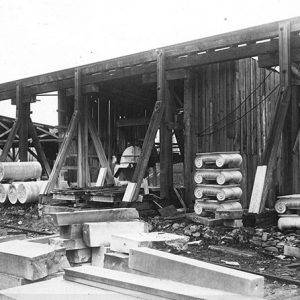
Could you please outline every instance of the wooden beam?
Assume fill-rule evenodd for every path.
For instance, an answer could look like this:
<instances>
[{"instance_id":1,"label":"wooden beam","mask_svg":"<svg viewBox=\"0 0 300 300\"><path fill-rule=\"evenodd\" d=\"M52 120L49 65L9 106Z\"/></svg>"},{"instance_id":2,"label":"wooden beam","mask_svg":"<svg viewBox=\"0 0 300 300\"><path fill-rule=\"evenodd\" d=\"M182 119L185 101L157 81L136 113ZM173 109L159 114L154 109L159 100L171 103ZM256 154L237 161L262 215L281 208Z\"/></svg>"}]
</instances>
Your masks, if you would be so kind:
<instances>
[{"instance_id":1,"label":"wooden beam","mask_svg":"<svg viewBox=\"0 0 300 300\"><path fill-rule=\"evenodd\" d=\"M38 161L40 162L44 170L48 177L48 179L51 173L51 169L48 162L42 146L39 139L35 128L32 122L31 118L29 118L29 130L31 134L33 141L34 146L36 150L37 154Z\"/></svg>"},{"instance_id":2,"label":"wooden beam","mask_svg":"<svg viewBox=\"0 0 300 300\"><path fill-rule=\"evenodd\" d=\"M159 78L157 88L157 99L150 121L143 144L141 154L139 158L138 162L133 175L132 182L136 183L132 199L134 202L138 197L139 192L143 179L155 141L155 138L164 112L165 104L163 100L164 96L164 87L160 85L165 83L163 82L164 62L164 52L159 50L157 53L157 73Z\"/></svg>"},{"instance_id":3,"label":"wooden beam","mask_svg":"<svg viewBox=\"0 0 300 300\"><path fill-rule=\"evenodd\" d=\"M184 114L183 118L184 128L184 174L185 196L185 201L190 208L193 204L193 179L192 181L193 175L193 164L195 153L193 153L195 138L194 134L195 134L193 126L194 106L194 77L192 72L190 71L187 78L184 83Z\"/></svg>"},{"instance_id":4,"label":"wooden beam","mask_svg":"<svg viewBox=\"0 0 300 300\"><path fill-rule=\"evenodd\" d=\"M256 43L254 42L278 37L278 26L279 22L272 23L258 26L214 36L191 41L184 43L168 46L163 48L167 55L173 57L173 68L179 68L208 63L239 59L245 57L250 57L276 51L276 40L264 43ZM86 80L85 84L92 83L146 73L150 71L156 56L154 50L143 52L83 66L81 68ZM37 94L61 89L64 88L74 87L74 68L73 68L24 79L23 82L25 95ZM13 98L16 85L16 81L0 84L0 100ZM289 19L291 26L291 32L298 32L300 28L300 17ZM219 51L213 51L212 56L208 53L203 56L196 54L209 50L215 50ZM250 43L244 47L237 47L235 46ZM170 69L166 60L166 70ZM189 54L195 54L191 58ZM228 47L232 47L229 49L223 49ZM187 59L182 57L186 55Z\"/></svg>"},{"instance_id":5,"label":"wooden beam","mask_svg":"<svg viewBox=\"0 0 300 300\"><path fill-rule=\"evenodd\" d=\"M101 167L107 168L107 183L110 184L114 184L114 178L108 161L100 139L94 126L93 122L91 118L89 118L89 127L88 125L89 132L95 148Z\"/></svg>"},{"instance_id":6,"label":"wooden beam","mask_svg":"<svg viewBox=\"0 0 300 300\"><path fill-rule=\"evenodd\" d=\"M99 93L99 86L95 84L88 84L83 86L82 87L82 94L95 93ZM75 93L75 89L73 88L69 88L67 89L66 90L66 94L67 98L69 96L73 96Z\"/></svg>"},{"instance_id":7,"label":"wooden beam","mask_svg":"<svg viewBox=\"0 0 300 300\"><path fill-rule=\"evenodd\" d=\"M62 166L64 163L66 156L68 152L78 124L80 117L80 113L79 115L78 111L74 111L71 121L64 137L64 139L61 147L58 154L52 170L50 175L48 183L45 189L44 194L48 194L53 188L55 184Z\"/></svg>"},{"instance_id":8,"label":"wooden beam","mask_svg":"<svg viewBox=\"0 0 300 300\"><path fill-rule=\"evenodd\" d=\"M273 182L273 174L276 168L277 164L277 157L281 135L286 117L290 101L291 91L290 87L286 87L284 90L279 92L277 105L274 117L268 138L266 147L264 152L262 161L262 165L267 165L267 170L260 208L261 213L264 209L268 194Z\"/></svg>"},{"instance_id":9,"label":"wooden beam","mask_svg":"<svg viewBox=\"0 0 300 300\"><path fill-rule=\"evenodd\" d=\"M166 199L170 201L173 190L173 164L172 133L172 129L171 125L174 121L173 102L173 94L174 86L171 82L167 82L163 75L158 74L158 78L160 82L161 89L162 95L161 97L165 104L165 109L163 117L161 122L160 129L160 197Z\"/></svg>"},{"instance_id":10,"label":"wooden beam","mask_svg":"<svg viewBox=\"0 0 300 300\"><path fill-rule=\"evenodd\" d=\"M166 80L171 81L171 80L186 79L187 75L187 74L186 70L182 69L180 69L176 70L166 71L165 77L166 75ZM157 73L153 72L155 73L151 73L143 74L142 79L143 83L145 84L152 83L156 83L157 81Z\"/></svg>"},{"instance_id":11,"label":"wooden beam","mask_svg":"<svg viewBox=\"0 0 300 300\"><path fill-rule=\"evenodd\" d=\"M293 129L291 128L296 126L298 129L298 123L293 122L293 118L294 114L293 114L291 101L289 101L288 108L282 131L282 183L283 189L280 193L287 194L291 194L293 187L293 149L294 141L297 135L297 131L292 133ZM291 70L290 33L290 22L285 22L280 24L279 25L279 58L280 80L280 84L281 88L285 88L291 85Z\"/></svg>"},{"instance_id":12,"label":"wooden beam","mask_svg":"<svg viewBox=\"0 0 300 300\"><path fill-rule=\"evenodd\" d=\"M277 52L275 52L271 54L267 54L258 56L258 66L261 68L268 68L272 67L279 66L279 53ZM300 49L291 49L291 61L294 62L299 63L300 61Z\"/></svg>"}]
</instances>

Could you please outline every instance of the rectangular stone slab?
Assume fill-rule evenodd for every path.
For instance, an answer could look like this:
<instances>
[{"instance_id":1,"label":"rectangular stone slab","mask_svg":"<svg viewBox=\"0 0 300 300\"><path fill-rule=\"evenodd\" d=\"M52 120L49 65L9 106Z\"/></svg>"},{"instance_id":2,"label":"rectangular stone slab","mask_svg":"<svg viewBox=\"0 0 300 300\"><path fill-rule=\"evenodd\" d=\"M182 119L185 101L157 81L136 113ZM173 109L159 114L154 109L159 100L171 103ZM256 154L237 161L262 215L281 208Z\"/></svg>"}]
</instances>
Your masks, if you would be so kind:
<instances>
[{"instance_id":1,"label":"rectangular stone slab","mask_svg":"<svg viewBox=\"0 0 300 300\"><path fill-rule=\"evenodd\" d=\"M49 245L60 248L64 248L67 250L72 250L83 249L88 248L88 247L81 238L77 239L65 239L58 237L53 238L49 239Z\"/></svg>"},{"instance_id":2,"label":"rectangular stone slab","mask_svg":"<svg viewBox=\"0 0 300 300\"><path fill-rule=\"evenodd\" d=\"M83 263L91 261L92 255L92 249L90 248L85 248L87 249L83 249L73 250L67 251L67 258L70 263Z\"/></svg>"},{"instance_id":3,"label":"rectangular stone slab","mask_svg":"<svg viewBox=\"0 0 300 300\"><path fill-rule=\"evenodd\" d=\"M215 300L236 299L234 300L250 299L250 298L235 294L182 283L152 277L129 273L88 266L83 266L67 269L66 268L64 279L101 288L105 288L114 291L126 293L133 295L141 299L168 299L187 300L204 299Z\"/></svg>"},{"instance_id":4,"label":"rectangular stone slab","mask_svg":"<svg viewBox=\"0 0 300 300\"><path fill-rule=\"evenodd\" d=\"M113 209L91 210L84 210L72 212L62 212L51 214L55 222L59 226L75 224L81 224L89 222L100 222L117 221L122 220L139 219L139 214L135 208L116 208L118 209Z\"/></svg>"},{"instance_id":5,"label":"rectangular stone slab","mask_svg":"<svg viewBox=\"0 0 300 300\"><path fill-rule=\"evenodd\" d=\"M218 219L230 219L228 220L237 219L242 219L243 215L243 210L216 210L215 213L215 218Z\"/></svg>"},{"instance_id":6,"label":"rectangular stone slab","mask_svg":"<svg viewBox=\"0 0 300 300\"><path fill-rule=\"evenodd\" d=\"M201 224L207 226L216 226L224 224L222 219L216 219L205 217L200 216L195 213L187 213L186 216L187 219L196 223Z\"/></svg>"},{"instance_id":7,"label":"rectangular stone slab","mask_svg":"<svg viewBox=\"0 0 300 300\"><path fill-rule=\"evenodd\" d=\"M24 278L30 280L36 280L47 276L47 275L55 273L61 269L61 264L65 262L65 249L62 248L54 250L51 246L45 244L33 243L26 241L11 241L0 244L0 272Z\"/></svg>"},{"instance_id":8,"label":"rectangular stone slab","mask_svg":"<svg viewBox=\"0 0 300 300\"><path fill-rule=\"evenodd\" d=\"M23 278L3 273L0 273L0 290L6 289L14 287L19 286L30 283L32 282ZM0 297L1 299L1 295Z\"/></svg>"},{"instance_id":9,"label":"rectangular stone slab","mask_svg":"<svg viewBox=\"0 0 300 300\"><path fill-rule=\"evenodd\" d=\"M61 277L48 280L25 285L7 289L0 291L0 300L38 300L42 299L51 300L69 299L76 300L96 300L106 300L110 299L117 300L135 300L138 298L123 294L122 294L105 289L98 288L65 280Z\"/></svg>"},{"instance_id":10,"label":"rectangular stone slab","mask_svg":"<svg viewBox=\"0 0 300 300\"><path fill-rule=\"evenodd\" d=\"M60 226L59 229L59 234L61 238L69 239L73 239L82 238L82 224L71 224L73 225Z\"/></svg>"},{"instance_id":11,"label":"rectangular stone slab","mask_svg":"<svg viewBox=\"0 0 300 300\"><path fill-rule=\"evenodd\" d=\"M142 221L137 220L133 221L125 221L105 222L87 223L83 224L83 239L86 244L90 247L110 246L112 235L118 235L130 233L139 233L148 232L148 224Z\"/></svg>"},{"instance_id":12,"label":"rectangular stone slab","mask_svg":"<svg viewBox=\"0 0 300 300\"><path fill-rule=\"evenodd\" d=\"M183 243L188 242L188 237L184 236L167 233L159 232L152 232L150 233L140 233L113 235L111 241L111 247L110 247L112 251L116 251L124 253L129 253L129 249L140 247L150 247L154 244L157 243L174 241L183 242Z\"/></svg>"},{"instance_id":13,"label":"rectangular stone slab","mask_svg":"<svg viewBox=\"0 0 300 300\"><path fill-rule=\"evenodd\" d=\"M255 297L262 297L264 293L264 277L224 267L211 264L204 262L165 252L147 248L139 248L130 250L129 263L129 267L135 270L141 271L157 277L172 280L229 292L238 293L244 295Z\"/></svg>"}]
</instances>

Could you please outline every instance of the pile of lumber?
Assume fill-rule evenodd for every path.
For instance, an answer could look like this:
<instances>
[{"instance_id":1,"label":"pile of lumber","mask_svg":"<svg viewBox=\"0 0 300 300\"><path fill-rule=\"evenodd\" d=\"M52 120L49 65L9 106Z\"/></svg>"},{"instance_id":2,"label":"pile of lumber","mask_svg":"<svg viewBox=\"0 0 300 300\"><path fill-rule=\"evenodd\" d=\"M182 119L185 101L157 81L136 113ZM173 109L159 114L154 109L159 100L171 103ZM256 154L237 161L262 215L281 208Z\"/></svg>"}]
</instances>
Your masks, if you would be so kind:
<instances>
[{"instance_id":1,"label":"pile of lumber","mask_svg":"<svg viewBox=\"0 0 300 300\"><path fill-rule=\"evenodd\" d=\"M47 277L62 271L70 266L65 256L66 252L64 248L54 248L47 244L48 240L48 237L26 240L24 235L12 240L4 238L0 240L0 290L31 283Z\"/></svg>"},{"instance_id":2,"label":"pile of lumber","mask_svg":"<svg viewBox=\"0 0 300 300\"><path fill-rule=\"evenodd\" d=\"M240 168L242 161L241 155L237 152L213 152L211 153L197 153L194 163L195 167L194 179L195 185L194 195L196 199L194 207L195 215L190 216L193 220L203 224L212 226L224 224L225 226L234 227L239 227L243 226L242 221L243 211L240 202L240 198L242 195L242 190L239 183L242 181L242 174ZM213 218L206 218L210 216Z\"/></svg>"},{"instance_id":3,"label":"pile of lumber","mask_svg":"<svg viewBox=\"0 0 300 300\"><path fill-rule=\"evenodd\" d=\"M23 204L33 202L38 202L39 196L43 191L46 186L47 181L37 180L40 178L42 171L41 165L37 162L0 162L0 203L9 203L14 204L19 203Z\"/></svg>"}]
</instances>

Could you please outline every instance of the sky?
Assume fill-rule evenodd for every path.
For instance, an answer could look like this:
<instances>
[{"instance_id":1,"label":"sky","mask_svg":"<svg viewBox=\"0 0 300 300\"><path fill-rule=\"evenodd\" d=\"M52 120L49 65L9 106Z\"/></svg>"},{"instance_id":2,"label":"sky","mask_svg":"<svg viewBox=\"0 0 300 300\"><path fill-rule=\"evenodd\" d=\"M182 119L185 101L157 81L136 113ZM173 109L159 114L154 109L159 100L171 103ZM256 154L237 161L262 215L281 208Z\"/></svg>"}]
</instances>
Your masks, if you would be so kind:
<instances>
[{"instance_id":1,"label":"sky","mask_svg":"<svg viewBox=\"0 0 300 300\"><path fill-rule=\"evenodd\" d=\"M139 0L0 0L0 83L94 62L195 39L266 23L300 15L300 0L295 0L199 0L153 0L149 1ZM57 97L38 97L41 101L31 105L33 112L32 117L34 121L53 125L57 125ZM1 101L0 106L0 115L15 116L15 107L10 105L10 101Z\"/></svg>"}]
</instances>

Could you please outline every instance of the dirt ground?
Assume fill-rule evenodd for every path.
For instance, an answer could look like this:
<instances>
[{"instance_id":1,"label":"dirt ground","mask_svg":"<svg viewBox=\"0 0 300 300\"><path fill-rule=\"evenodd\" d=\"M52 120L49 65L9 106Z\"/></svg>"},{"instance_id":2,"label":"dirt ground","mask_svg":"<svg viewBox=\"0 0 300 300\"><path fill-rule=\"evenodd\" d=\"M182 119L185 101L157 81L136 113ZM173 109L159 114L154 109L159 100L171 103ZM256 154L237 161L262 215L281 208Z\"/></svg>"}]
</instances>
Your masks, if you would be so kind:
<instances>
[{"instance_id":1,"label":"dirt ground","mask_svg":"<svg viewBox=\"0 0 300 300\"><path fill-rule=\"evenodd\" d=\"M242 243L236 242L237 239L224 241L230 229L218 228L213 229L198 225L197 230L190 234L190 242L185 245L164 245L158 249L189 257L224 266L257 273L263 275L268 275L265 280L265 298L277 300L288 299L296 296L300 296L300 272L300 261L290 257L277 257L266 253L260 249L248 243ZM22 233L26 233L28 238L57 233L58 229L53 223L50 217L46 216L41 218L38 214L38 209L37 205L30 205L26 206L0 206L0 236L13 235ZM152 231L161 231L170 232L178 234L187 234L187 230L194 226L191 222L183 218L178 220L166 220L156 217L147 220ZM220 252L209 248L212 245L222 246L237 249L240 254L239 255ZM30 229L37 232L27 232L22 230L25 229ZM242 239L239 235L238 239Z\"/></svg>"}]
</instances>

